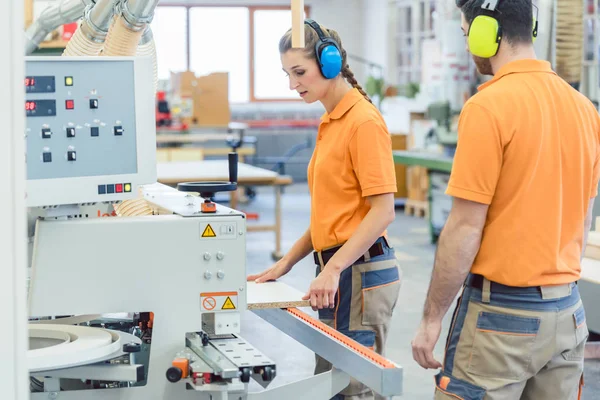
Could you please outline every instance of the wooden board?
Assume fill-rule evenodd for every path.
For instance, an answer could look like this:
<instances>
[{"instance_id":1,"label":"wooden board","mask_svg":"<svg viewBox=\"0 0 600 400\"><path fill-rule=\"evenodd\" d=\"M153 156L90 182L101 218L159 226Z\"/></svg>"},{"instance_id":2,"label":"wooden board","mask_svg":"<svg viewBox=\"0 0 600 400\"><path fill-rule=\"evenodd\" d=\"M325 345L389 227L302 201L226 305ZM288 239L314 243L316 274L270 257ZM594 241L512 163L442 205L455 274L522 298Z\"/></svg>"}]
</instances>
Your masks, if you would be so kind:
<instances>
[{"instance_id":1,"label":"wooden board","mask_svg":"<svg viewBox=\"0 0 600 400\"><path fill-rule=\"evenodd\" d=\"M584 257L581 264L582 270L581 275L581 279L598 284L600 284L600 261Z\"/></svg>"},{"instance_id":2,"label":"wooden board","mask_svg":"<svg viewBox=\"0 0 600 400\"><path fill-rule=\"evenodd\" d=\"M157 180L162 183L169 184L174 184L182 182L205 181L229 181L228 160L207 160L205 161L190 161L159 163L157 165ZM275 183L278 177L277 172L242 163L238 163L238 184L254 184L258 185L263 184L267 185Z\"/></svg>"},{"instance_id":3,"label":"wooden board","mask_svg":"<svg viewBox=\"0 0 600 400\"><path fill-rule=\"evenodd\" d=\"M295 307L310 307L309 300L302 300L304 293L280 281L256 284L255 282L247 282L247 297L248 309L290 308Z\"/></svg>"}]
</instances>

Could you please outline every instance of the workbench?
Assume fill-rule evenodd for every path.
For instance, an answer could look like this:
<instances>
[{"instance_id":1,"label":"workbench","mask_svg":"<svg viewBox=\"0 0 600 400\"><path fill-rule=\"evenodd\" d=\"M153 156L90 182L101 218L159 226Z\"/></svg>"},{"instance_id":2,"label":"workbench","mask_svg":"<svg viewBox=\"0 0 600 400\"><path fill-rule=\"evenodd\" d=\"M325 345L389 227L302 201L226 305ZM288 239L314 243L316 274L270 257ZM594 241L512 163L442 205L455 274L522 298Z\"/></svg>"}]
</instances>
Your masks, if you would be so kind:
<instances>
[{"instance_id":1,"label":"workbench","mask_svg":"<svg viewBox=\"0 0 600 400\"><path fill-rule=\"evenodd\" d=\"M427 214L431 239L431 243L436 243L450 211L452 203L452 198L445 193L452 168L453 158L442 154L437 154L424 151L393 151L394 163L409 166L418 166L426 168L429 182L428 189L428 203L429 211Z\"/></svg>"},{"instance_id":2,"label":"workbench","mask_svg":"<svg viewBox=\"0 0 600 400\"><path fill-rule=\"evenodd\" d=\"M583 258L581 265L581 278L578 283L579 289L586 312L586 321L589 330L594 332L600 335L600 309L598 305L600 302L600 261L589 258Z\"/></svg>"},{"instance_id":3,"label":"workbench","mask_svg":"<svg viewBox=\"0 0 600 400\"><path fill-rule=\"evenodd\" d=\"M275 223L271 225L259 225L249 224L247 228L249 232L256 231L263 232L272 230L275 234L275 249L272 254L273 260L278 260L282 257L281 242L281 199L282 187L289 185L293 182L291 177L284 175L280 175L276 172L242 163L238 163L238 186L273 186L275 193ZM192 161L157 163L157 181L170 186L175 186L179 183L190 182L229 181L228 160L207 160L205 161ZM237 192L233 191L231 195L231 208L237 209Z\"/></svg>"}]
</instances>

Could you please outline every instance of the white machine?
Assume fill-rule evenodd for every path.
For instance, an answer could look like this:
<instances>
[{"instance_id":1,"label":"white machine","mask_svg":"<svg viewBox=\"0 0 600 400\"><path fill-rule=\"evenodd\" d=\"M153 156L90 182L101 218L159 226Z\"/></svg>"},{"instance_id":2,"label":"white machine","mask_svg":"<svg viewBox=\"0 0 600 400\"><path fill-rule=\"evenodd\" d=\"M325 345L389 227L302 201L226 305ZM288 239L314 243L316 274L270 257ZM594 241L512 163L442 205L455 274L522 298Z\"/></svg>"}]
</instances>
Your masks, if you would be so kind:
<instances>
[{"instance_id":1,"label":"white machine","mask_svg":"<svg viewBox=\"0 0 600 400\"><path fill-rule=\"evenodd\" d=\"M156 183L154 98L151 60L136 58L29 57L26 62L26 95L27 201L30 220L30 274L28 303L30 342L29 359L32 399L123 399L260 399L330 398L346 386L351 375L385 396L402 394L402 368L338 334L295 309L256 310L260 316L333 363L335 370L284 386L267 388L276 376L276 364L240 337L241 314L247 310L245 214L207 201L216 192L236 189L236 156L230 156L230 182L180 184L176 190ZM114 207L142 197L151 214L143 216L116 216ZM249 379L254 379L266 390L248 394Z\"/></svg>"}]
</instances>

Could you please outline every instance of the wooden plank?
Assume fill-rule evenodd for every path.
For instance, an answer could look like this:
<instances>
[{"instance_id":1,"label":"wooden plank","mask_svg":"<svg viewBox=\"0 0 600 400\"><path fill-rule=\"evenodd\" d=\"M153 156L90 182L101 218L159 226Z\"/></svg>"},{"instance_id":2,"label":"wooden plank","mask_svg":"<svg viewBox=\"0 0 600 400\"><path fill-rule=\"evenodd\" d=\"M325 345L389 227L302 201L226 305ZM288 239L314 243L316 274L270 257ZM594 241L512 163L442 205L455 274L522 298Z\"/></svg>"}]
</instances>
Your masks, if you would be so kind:
<instances>
[{"instance_id":1,"label":"wooden plank","mask_svg":"<svg viewBox=\"0 0 600 400\"><path fill-rule=\"evenodd\" d=\"M600 247L600 232L598 231L590 231L588 234L588 238L587 245L591 245L593 246Z\"/></svg>"},{"instance_id":2,"label":"wooden plank","mask_svg":"<svg viewBox=\"0 0 600 400\"><path fill-rule=\"evenodd\" d=\"M167 184L174 184L182 182L207 181L229 181L228 160L206 160L204 161L157 163L157 178L159 182ZM241 185L272 185L278 179L278 174L273 171L238 162L238 183Z\"/></svg>"},{"instance_id":3,"label":"wooden plank","mask_svg":"<svg viewBox=\"0 0 600 400\"><path fill-rule=\"evenodd\" d=\"M248 309L290 308L295 307L309 307L311 303L307 300L302 300L304 293L280 281L274 281L257 284L254 282L247 282L247 299Z\"/></svg>"},{"instance_id":4,"label":"wooden plank","mask_svg":"<svg viewBox=\"0 0 600 400\"><path fill-rule=\"evenodd\" d=\"M600 261L584 257L581 264L582 271L581 272L581 279L588 281L593 283L600 284Z\"/></svg>"}]
</instances>

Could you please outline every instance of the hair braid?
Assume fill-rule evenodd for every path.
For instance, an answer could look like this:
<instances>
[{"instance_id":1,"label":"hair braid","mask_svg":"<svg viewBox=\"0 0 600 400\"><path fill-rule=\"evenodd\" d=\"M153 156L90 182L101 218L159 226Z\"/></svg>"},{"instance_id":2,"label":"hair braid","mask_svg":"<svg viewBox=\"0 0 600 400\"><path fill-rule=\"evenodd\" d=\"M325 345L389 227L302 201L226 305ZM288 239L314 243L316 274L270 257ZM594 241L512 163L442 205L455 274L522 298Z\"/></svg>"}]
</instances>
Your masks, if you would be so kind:
<instances>
[{"instance_id":1,"label":"hair braid","mask_svg":"<svg viewBox=\"0 0 600 400\"><path fill-rule=\"evenodd\" d=\"M365 99L372 103L372 101L368 95L356 79L353 73L348 64L346 64L343 68L341 72L343 77L355 88L365 97Z\"/></svg>"}]
</instances>

